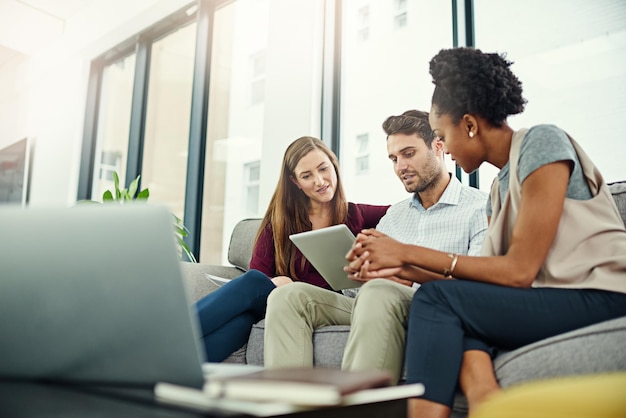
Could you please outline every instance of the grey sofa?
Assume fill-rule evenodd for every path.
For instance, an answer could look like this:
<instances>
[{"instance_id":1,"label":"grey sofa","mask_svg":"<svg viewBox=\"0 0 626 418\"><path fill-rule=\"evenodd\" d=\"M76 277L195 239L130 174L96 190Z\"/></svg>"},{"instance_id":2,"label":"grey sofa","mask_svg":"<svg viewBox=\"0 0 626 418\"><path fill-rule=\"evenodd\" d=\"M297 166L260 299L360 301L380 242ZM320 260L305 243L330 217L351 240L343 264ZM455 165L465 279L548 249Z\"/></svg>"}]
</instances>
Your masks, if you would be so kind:
<instances>
[{"instance_id":1,"label":"grey sofa","mask_svg":"<svg viewBox=\"0 0 626 418\"><path fill-rule=\"evenodd\" d=\"M616 371L626 371L626 316L549 338L512 351L499 354L493 362L500 384L504 387L531 380L577 374L587 374ZM215 289L214 285L204 277L205 273L231 278L238 276L249 267L253 241L260 222L260 219L247 219L238 223L232 234L228 254L228 259L232 266L213 266L200 264L182 263L183 273L195 301ZM349 326L328 326L316 331L314 335L314 362L316 366L340 367L344 349L349 331ZM227 362L243 363L263 365L263 343L264 321L260 321L253 328L247 344L228 358ZM609 185L623 220L626 225L626 182L618 182ZM453 416L464 416L467 412L466 400L460 395L456 398Z\"/></svg>"}]
</instances>

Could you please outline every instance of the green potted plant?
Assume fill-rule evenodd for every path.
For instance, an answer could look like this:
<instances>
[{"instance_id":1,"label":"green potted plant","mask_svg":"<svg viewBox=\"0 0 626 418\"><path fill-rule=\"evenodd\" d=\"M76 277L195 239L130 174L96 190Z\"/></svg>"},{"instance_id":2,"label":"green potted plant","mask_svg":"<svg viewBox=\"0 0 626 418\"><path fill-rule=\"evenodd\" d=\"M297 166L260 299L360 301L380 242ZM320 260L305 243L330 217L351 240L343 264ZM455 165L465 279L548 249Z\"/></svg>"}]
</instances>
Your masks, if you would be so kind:
<instances>
[{"instance_id":1,"label":"green potted plant","mask_svg":"<svg viewBox=\"0 0 626 418\"><path fill-rule=\"evenodd\" d=\"M117 202L121 204L127 201L147 201L150 194L148 188L138 191L139 182L141 175L137 176L130 184L128 188L120 188L119 175L114 171L112 174L114 182L114 191L106 190L102 196L102 202L105 203ZM182 220L172 213L175 233L177 242L180 247L182 253L192 262L197 262L193 254L184 239L189 233Z\"/></svg>"}]
</instances>

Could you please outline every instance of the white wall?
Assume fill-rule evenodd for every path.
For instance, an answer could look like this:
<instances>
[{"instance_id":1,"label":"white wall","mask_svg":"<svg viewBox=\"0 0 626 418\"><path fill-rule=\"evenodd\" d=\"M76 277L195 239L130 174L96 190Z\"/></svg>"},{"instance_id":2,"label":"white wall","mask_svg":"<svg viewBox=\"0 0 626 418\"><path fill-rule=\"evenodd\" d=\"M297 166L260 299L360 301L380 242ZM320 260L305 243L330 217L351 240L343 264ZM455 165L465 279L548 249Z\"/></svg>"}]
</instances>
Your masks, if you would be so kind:
<instances>
[{"instance_id":1,"label":"white wall","mask_svg":"<svg viewBox=\"0 0 626 418\"><path fill-rule=\"evenodd\" d=\"M66 20L63 35L30 55L19 54L0 68L0 149L26 136L35 137L34 154L31 176L30 206L71 206L76 199L82 142L82 135L89 66L92 59L189 3L189 0L109 0L87 2L84 8Z\"/></svg>"}]
</instances>

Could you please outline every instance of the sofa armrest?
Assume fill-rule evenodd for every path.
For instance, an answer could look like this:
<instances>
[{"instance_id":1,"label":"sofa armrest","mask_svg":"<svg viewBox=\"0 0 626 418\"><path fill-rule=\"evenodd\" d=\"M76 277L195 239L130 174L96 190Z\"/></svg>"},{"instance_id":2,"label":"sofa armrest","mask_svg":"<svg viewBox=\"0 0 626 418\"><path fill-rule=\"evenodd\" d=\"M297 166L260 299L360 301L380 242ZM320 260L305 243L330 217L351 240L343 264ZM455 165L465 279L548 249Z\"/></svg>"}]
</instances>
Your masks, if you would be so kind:
<instances>
[{"instance_id":1,"label":"sofa armrest","mask_svg":"<svg viewBox=\"0 0 626 418\"><path fill-rule=\"evenodd\" d=\"M237 267L245 271L249 269L251 259L254 245L257 233L261 224L262 219L258 218L250 218L239 221L234 228L230 240L228 252L228 262Z\"/></svg>"},{"instance_id":2,"label":"sofa armrest","mask_svg":"<svg viewBox=\"0 0 626 418\"><path fill-rule=\"evenodd\" d=\"M198 263L182 262L180 264L182 276L191 298L192 302L195 302L219 287L205 277L206 273L213 275L229 279L237 277L243 273L243 271L235 267L228 266L210 265Z\"/></svg>"}]
</instances>

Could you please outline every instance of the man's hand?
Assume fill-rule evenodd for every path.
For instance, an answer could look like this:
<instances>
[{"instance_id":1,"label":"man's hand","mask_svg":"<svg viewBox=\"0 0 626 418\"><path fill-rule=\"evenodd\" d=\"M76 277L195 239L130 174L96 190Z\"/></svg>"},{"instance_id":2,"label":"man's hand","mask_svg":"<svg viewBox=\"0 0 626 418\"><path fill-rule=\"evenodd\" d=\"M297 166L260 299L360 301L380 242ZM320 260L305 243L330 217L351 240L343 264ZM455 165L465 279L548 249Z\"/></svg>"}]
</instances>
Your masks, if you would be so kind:
<instances>
[{"instance_id":1,"label":"man's hand","mask_svg":"<svg viewBox=\"0 0 626 418\"><path fill-rule=\"evenodd\" d=\"M348 274L349 278L363 283L376 278L384 278L409 286L413 285L411 281L401 279L397 276L402 270L402 266L396 266L383 268L376 270L371 269L370 254L370 243L374 240L383 238L392 239L374 229L369 229L363 231L357 235L355 242L346 256L349 263L344 269ZM368 245L368 249L363 248Z\"/></svg>"},{"instance_id":2,"label":"man's hand","mask_svg":"<svg viewBox=\"0 0 626 418\"><path fill-rule=\"evenodd\" d=\"M405 245L397 241L374 229L368 229L359 233L352 250L347 255L354 254L363 260L359 264L369 261L368 268L369 271L386 269L396 267L400 268L404 265L401 256L405 249ZM353 270L357 270L357 263L348 259L355 265L348 266Z\"/></svg>"}]
</instances>

